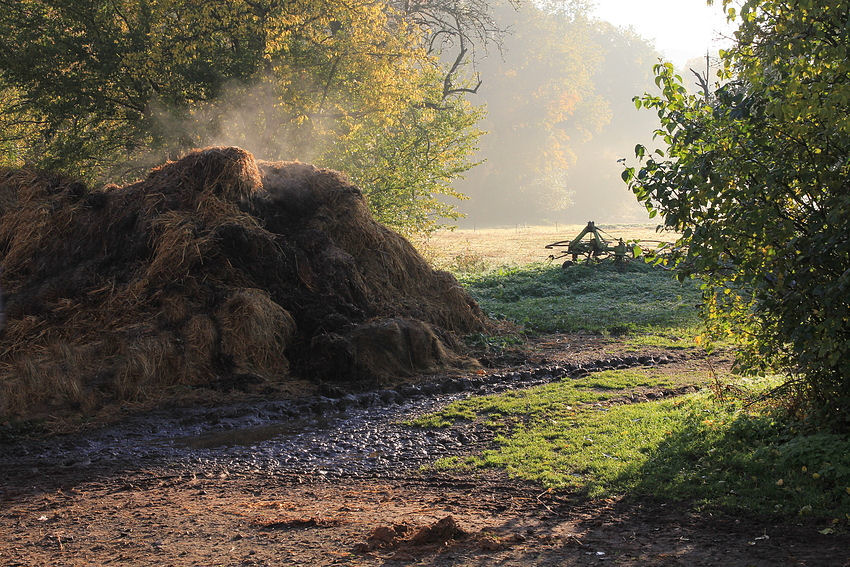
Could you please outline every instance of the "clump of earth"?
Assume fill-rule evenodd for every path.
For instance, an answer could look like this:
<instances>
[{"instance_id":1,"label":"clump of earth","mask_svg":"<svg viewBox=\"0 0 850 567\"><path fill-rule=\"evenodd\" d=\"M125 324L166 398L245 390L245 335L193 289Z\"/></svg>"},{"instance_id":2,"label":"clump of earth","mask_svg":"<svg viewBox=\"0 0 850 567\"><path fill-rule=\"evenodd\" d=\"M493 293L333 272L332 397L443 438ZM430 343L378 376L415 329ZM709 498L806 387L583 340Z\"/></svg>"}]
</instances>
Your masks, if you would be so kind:
<instances>
[{"instance_id":1,"label":"clump of earth","mask_svg":"<svg viewBox=\"0 0 850 567\"><path fill-rule=\"evenodd\" d=\"M109 403L164 398L177 389L223 383L254 384L300 379L354 384L476 365L462 355L457 336L486 329L488 319L449 273L433 270L406 239L373 220L362 193L340 173L297 162L262 162L240 148L213 146L152 170L145 180L123 187L111 186L95 190L64 176L21 169L0 171L0 284L6 295L7 324L0 340L0 416L37 416L67 412L89 413Z\"/></svg>"}]
</instances>

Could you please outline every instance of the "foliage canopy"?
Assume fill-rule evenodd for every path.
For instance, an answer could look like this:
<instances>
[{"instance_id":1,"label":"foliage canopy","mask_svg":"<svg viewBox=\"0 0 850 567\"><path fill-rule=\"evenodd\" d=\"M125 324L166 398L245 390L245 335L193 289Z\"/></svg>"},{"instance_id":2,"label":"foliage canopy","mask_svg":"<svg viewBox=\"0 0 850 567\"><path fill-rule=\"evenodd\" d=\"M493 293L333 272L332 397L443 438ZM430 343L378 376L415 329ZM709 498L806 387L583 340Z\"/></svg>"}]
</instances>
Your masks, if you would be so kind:
<instances>
[{"instance_id":1,"label":"foliage canopy","mask_svg":"<svg viewBox=\"0 0 850 567\"><path fill-rule=\"evenodd\" d=\"M448 71L428 39L436 32L415 18L416 12L401 13L387 2L324 0L223 0L202 3L183 0L129 0L81 2L73 0L3 2L0 14L0 144L5 164L26 164L68 172L91 181L122 180L135 177L152 165L194 147L214 143L243 146L266 159L303 159L355 173L380 219L402 230L430 230L440 216L452 216L455 210L436 199L437 194L456 196L448 182L473 165L469 158L480 132L474 126L481 112L463 99L463 60ZM431 13L439 13L440 3L431 3ZM398 213L397 209L413 212L409 217ZM445 89L447 79L456 87Z\"/></svg>"},{"instance_id":2,"label":"foliage canopy","mask_svg":"<svg viewBox=\"0 0 850 567\"><path fill-rule=\"evenodd\" d=\"M850 426L850 164L850 65L847 26L850 1L822 3L811 0L745 0L737 12L724 0L723 4L740 22L734 47L723 54L722 84L706 97L688 94L670 63L657 64L654 71L662 95L636 98L635 105L656 111L662 126L655 132L667 148L650 155L644 146L635 147L640 166L627 168L622 175L651 214L661 213L667 226L682 232L687 251L680 257L681 276L697 274L705 279L705 315L716 333L736 331L746 346L739 362L742 369L757 372L776 365L790 369L813 409L839 426Z\"/></svg>"}]
</instances>

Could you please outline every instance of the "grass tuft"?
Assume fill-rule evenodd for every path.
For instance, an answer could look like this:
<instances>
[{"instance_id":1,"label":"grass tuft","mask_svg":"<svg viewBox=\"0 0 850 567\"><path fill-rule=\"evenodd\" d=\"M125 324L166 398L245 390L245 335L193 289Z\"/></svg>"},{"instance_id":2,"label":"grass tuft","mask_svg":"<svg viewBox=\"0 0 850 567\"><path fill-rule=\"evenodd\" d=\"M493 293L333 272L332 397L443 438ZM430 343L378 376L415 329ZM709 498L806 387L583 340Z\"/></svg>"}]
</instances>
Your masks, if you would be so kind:
<instances>
[{"instance_id":1,"label":"grass tuft","mask_svg":"<svg viewBox=\"0 0 850 567\"><path fill-rule=\"evenodd\" d=\"M542 333L567 332L586 332L617 336L628 335L651 335L660 346L679 345L684 341L691 346L700 326L696 305L700 302L700 293L695 281L680 283L667 271L635 260L620 267L609 261L591 265L575 265L565 269L559 266L539 263L517 268L500 268L492 271L458 274L460 281L492 318L509 320L521 325L528 331Z\"/></svg>"},{"instance_id":2,"label":"grass tuft","mask_svg":"<svg viewBox=\"0 0 850 567\"><path fill-rule=\"evenodd\" d=\"M442 411L419 419L414 424L425 427L450 426L455 420L477 420L494 430L496 448L462 459L436 461L435 468L499 468L514 477L535 481L549 488L580 491L593 498L631 494L692 503L697 509L718 509L787 517L806 516L831 520L846 525L850 519L850 437L824 433L805 434L795 430L791 422L773 410L746 405L746 400L779 382L776 378L742 382L748 392L721 403L707 390L663 401L615 404L600 403L649 386L673 386L673 378L653 377L651 369L600 372L579 380L568 380L535 388L455 402ZM708 383L708 373L689 377L696 382Z\"/></svg>"}]
</instances>

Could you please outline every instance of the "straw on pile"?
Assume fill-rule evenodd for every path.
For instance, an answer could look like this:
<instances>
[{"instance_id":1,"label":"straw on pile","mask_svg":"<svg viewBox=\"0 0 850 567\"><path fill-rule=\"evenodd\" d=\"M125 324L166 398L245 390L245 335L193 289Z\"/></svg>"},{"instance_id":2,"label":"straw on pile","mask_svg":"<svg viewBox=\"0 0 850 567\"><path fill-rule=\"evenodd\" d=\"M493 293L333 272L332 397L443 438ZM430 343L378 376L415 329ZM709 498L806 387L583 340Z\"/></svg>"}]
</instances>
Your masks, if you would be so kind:
<instances>
[{"instance_id":1,"label":"straw on pile","mask_svg":"<svg viewBox=\"0 0 850 567\"><path fill-rule=\"evenodd\" d=\"M153 170L143 182L94 191L69 178L26 170L0 170L0 253L3 259L0 281L7 300L7 326L0 339L0 416L33 416L64 411L87 412L114 401L166 398L176 385L216 384L222 380L279 381L297 377L345 382L432 371L465 362L453 350L456 335L485 329L486 318L450 274L433 271L405 239L373 221L360 191L335 172L299 163L258 163L251 154L238 148L216 147L200 150Z\"/></svg>"}]
</instances>

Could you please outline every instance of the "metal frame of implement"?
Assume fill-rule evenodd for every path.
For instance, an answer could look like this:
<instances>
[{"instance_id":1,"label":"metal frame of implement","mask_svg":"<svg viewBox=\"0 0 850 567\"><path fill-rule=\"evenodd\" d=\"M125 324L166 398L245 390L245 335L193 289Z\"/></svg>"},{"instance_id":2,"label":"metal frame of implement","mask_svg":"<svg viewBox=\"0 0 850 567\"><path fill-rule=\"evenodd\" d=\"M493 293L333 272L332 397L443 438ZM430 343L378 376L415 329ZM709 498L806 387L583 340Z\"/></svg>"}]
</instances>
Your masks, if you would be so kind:
<instances>
[{"instance_id":1,"label":"metal frame of implement","mask_svg":"<svg viewBox=\"0 0 850 567\"><path fill-rule=\"evenodd\" d=\"M628 255L634 256L634 249L626 244L622 238L617 238L616 242L607 240L602 237L602 233L606 233L595 225L593 221L589 221L586 227L573 240L564 240L545 245L546 250L566 247L566 251L562 251L557 255L549 255L550 260L555 260L571 255L571 260L564 261L564 268L577 261L580 256L588 260L595 259L601 259L613 255L616 263L622 263ZM588 235L592 237L588 240L584 240Z\"/></svg>"},{"instance_id":2,"label":"metal frame of implement","mask_svg":"<svg viewBox=\"0 0 850 567\"><path fill-rule=\"evenodd\" d=\"M550 255L549 259L554 260L570 256L571 260L565 261L561 267L565 268L573 264L581 257L585 257L587 261L594 259L602 259L613 255L616 263L623 263L627 257L634 258L645 254L656 255L669 253L676 245L672 242L657 240L639 240L626 242L621 238L616 238L596 226L593 221L589 221L586 227L573 240L563 240L546 245L545 249L566 248L557 255ZM606 240L602 234L609 236L613 240ZM652 248L645 247L652 244L657 245ZM590 239L584 239L589 235Z\"/></svg>"}]
</instances>

